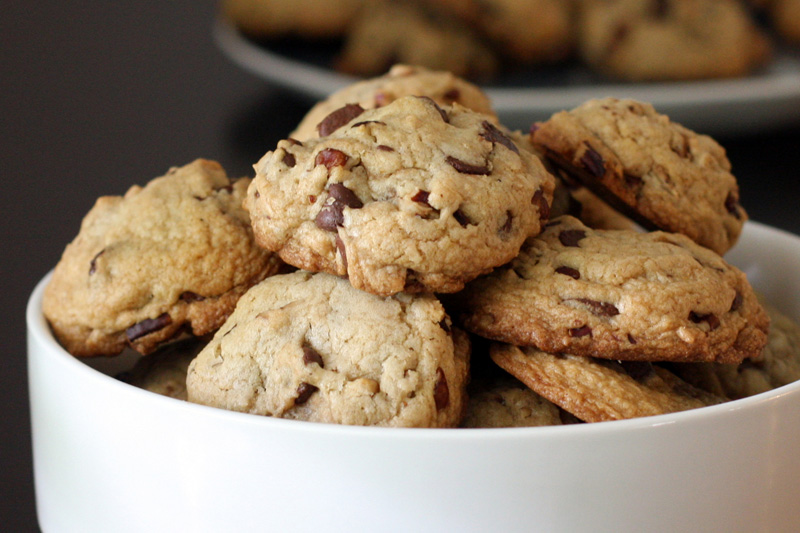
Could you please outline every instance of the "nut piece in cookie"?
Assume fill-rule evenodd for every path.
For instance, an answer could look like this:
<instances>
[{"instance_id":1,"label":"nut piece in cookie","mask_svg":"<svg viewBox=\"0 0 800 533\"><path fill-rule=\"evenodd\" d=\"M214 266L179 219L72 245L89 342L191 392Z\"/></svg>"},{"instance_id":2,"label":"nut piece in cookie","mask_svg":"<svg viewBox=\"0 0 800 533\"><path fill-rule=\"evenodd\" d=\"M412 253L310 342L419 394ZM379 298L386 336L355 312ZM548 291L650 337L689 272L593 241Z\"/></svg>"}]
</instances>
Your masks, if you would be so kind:
<instances>
[{"instance_id":1,"label":"nut piece in cookie","mask_svg":"<svg viewBox=\"0 0 800 533\"><path fill-rule=\"evenodd\" d=\"M576 356L568 354L554 355L528 347L519 347L497 343L489 349L493 360L536 392L585 422L597 422L632 418L670 413L717 404L725 400L688 384L666 370L647 362L616 362Z\"/></svg>"},{"instance_id":2,"label":"nut piece in cookie","mask_svg":"<svg viewBox=\"0 0 800 533\"><path fill-rule=\"evenodd\" d=\"M645 228L681 233L722 255L736 243L747 216L739 201L739 189L724 149L710 137L694 133L657 112L651 105L635 101L608 98L588 101L573 110L558 112L545 122L535 124L531 129L532 143L554 164L580 181L609 204Z\"/></svg>"},{"instance_id":3,"label":"nut piece in cookie","mask_svg":"<svg viewBox=\"0 0 800 533\"><path fill-rule=\"evenodd\" d=\"M766 342L769 320L744 273L726 262L718 255L681 235L661 232L644 233L626 230L592 230L573 217L563 216L551 221L542 234L527 241L516 258L488 275L475 280L457 295L460 319L466 329L478 335L520 346L533 346L550 353L567 353L608 359L658 361L710 361L738 363L747 358L759 356Z\"/></svg>"},{"instance_id":4,"label":"nut piece in cookie","mask_svg":"<svg viewBox=\"0 0 800 533\"><path fill-rule=\"evenodd\" d=\"M538 233L549 215L555 180L533 153L520 148L488 117L457 105L441 107L428 97L406 96L378 109L367 110L342 123L327 136L306 141L284 140L255 165L256 173L243 206L249 211L258 244L279 254L284 261L299 268L347 276L356 288L384 296L402 292L457 292L468 281L515 257L523 240Z\"/></svg>"},{"instance_id":5,"label":"nut piece in cookie","mask_svg":"<svg viewBox=\"0 0 800 533\"><path fill-rule=\"evenodd\" d=\"M340 424L417 427L449 427L459 425L466 405L465 388L468 374L469 338L464 332L451 327L450 319L434 296L401 294L388 298L381 298L353 288L347 281L335 276L299 271L291 274L273 276L248 291L240 300L234 313L190 366L187 383L189 401L230 410L283 418Z\"/></svg>"},{"instance_id":6,"label":"nut piece in cookie","mask_svg":"<svg viewBox=\"0 0 800 533\"><path fill-rule=\"evenodd\" d=\"M480 88L448 71L436 71L417 66L399 64L394 66L384 75L352 84L332 94L324 100L319 102L309 111L289 137L299 141L303 141L327 135L365 110L382 107L404 96L424 96L430 98L440 105L451 105L455 103L491 117L496 117L488 97Z\"/></svg>"},{"instance_id":7,"label":"nut piece in cookie","mask_svg":"<svg viewBox=\"0 0 800 533\"><path fill-rule=\"evenodd\" d=\"M197 336L211 333L221 325L247 288L277 271L281 263L274 255L258 247L254 240L247 212L241 206L250 180L245 178L232 182L217 162L197 160L185 166L171 169L165 176L151 180L145 187L132 186L124 196L100 197L83 220L79 234L66 248L44 293L43 310L56 336L69 352L77 356L116 355L128 346L146 355L186 330Z\"/></svg>"}]
</instances>

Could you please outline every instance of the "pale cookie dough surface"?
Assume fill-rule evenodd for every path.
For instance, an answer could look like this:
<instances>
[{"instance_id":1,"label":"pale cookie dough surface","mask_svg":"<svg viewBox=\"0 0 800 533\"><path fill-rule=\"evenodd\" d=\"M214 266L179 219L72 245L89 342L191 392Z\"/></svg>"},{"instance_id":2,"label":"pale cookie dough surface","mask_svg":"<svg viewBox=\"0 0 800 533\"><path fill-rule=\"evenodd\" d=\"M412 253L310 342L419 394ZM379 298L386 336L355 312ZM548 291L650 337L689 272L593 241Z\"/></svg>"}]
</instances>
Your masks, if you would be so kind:
<instances>
[{"instance_id":1,"label":"pale cookie dough surface","mask_svg":"<svg viewBox=\"0 0 800 533\"><path fill-rule=\"evenodd\" d=\"M571 174L612 206L646 227L685 234L700 244L723 254L736 243L747 216L739 201L739 189L724 148L710 137L698 134L671 121L648 104L635 101L609 98L587 101L575 109L556 113L548 121L536 124L532 129L532 142L555 164Z\"/></svg>"},{"instance_id":2,"label":"pale cookie dough surface","mask_svg":"<svg viewBox=\"0 0 800 533\"><path fill-rule=\"evenodd\" d=\"M289 137L300 141L304 141L328 134L324 119L332 113L348 105L357 105L362 109L372 109L384 106L404 96L428 96L440 105L450 105L456 103L473 110L494 117L495 113L486 94L475 85L447 71L436 71L417 66L403 65L395 65L384 75L350 85L332 94L326 99L318 103L309 111Z\"/></svg>"},{"instance_id":3,"label":"pale cookie dough surface","mask_svg":"<svg viewBox=\"0 0 800 533\"><path fill-rule=\"evenodd\" d=\"M491 347L491 356L495 362L539 394L585 422L598 422L633 418L670 413L717 404L724 400L688 384L666 370L645 362L618 362L599 360L567 354L554 355L528 347L518 347L497 343Z\"/></svg>"},{"instance_id":4,"label":"pale cookie dough surface","mask_svg":"<svg viewBox=\"0 0 800 533\"><path fill-rule=\"evenodd\" d=\"M734 399L742 398L763 392L800 380L800 325L794 320L761 300L770 318L770 328L766 345L760 357L746 360L740 365L704 363L675 365L675 371L687 381L705 390Z\"/></svg>"},{"instance_id":5,"label":"pale cookie dough surface","mask_svg":"<svg viewBox=\"0 0 800 533\"><path fill-rule=\"evenodd\" d=\"M136 387L165 396L185 401L187 399L186 382L188 367L199 351L205 346L205 342L198 339L192 339L172 343L145 357L140 358L131 370L118 376L118 379Z\"/></svg>"},{"instance_id":6,"label":"pale cookie dough surface","mask_svg":"<svg viewBox=\"0 0 800 533\"><path fill-rule=\"evenodd\" d=\"M190 366L187 382L189 401L230 410L284 418L339 424L417 427L452 427L460 423L466 404L465 388L468 374L469 340L464 332L450 328L450 321L440 303L431 295L417 296L402 294L384 299L355 289L346 281L333 275L299 272L269 278L246 293L230 318Z\"/></svg>"},{"instance_id":7,"label":"pale cookie dough surface","mask_svg":"<svg viewBox=\"0 0 800 533\"><path fill-rule=\"evenodd\" d=\"M278 270L280 263L275 256L256 245L247 213L241 206L250 180L245 178L231 182L218 163L206 160L197 160L185 166L171 169L167 175L152 180L145 187L133 186L122 196L101 197L83 220L79 234L66 248L45 291L42 309L58 339L72 354L80 356L115 355L128 345L145 355L188 328L194 335L204 335L217 329L233 309L238 298L250 286Z\"/></svg>"},{"instance_id":8,"label":"pale cookie dough surface","mask_svg":"<svg viewBox=\"0 0 800 533\"><path fill-rule=\"evenodd\" d=\"M476 387L470 389L467 413L460 427L469 428L533 427L562 424L560 411L558 407L515 379L508 378L482 382Z\"/></svg>"},{"instance_id":9,"label":"pale cookie dough surface","mask_svg":"<svg viewBox=\"0 0 800 533\"><path fill-rule=\"evenodd\" d=\"M296 36L308 38L323 38L338 37L344 34L365 3L365 0L222 0L220 7L222 13L247 35L258 38L277 38L287 36Z\"/></svg>"},{"instance_id":10,"label":"pale cookie dough surface","mask_svg":"<svg viewBox=\"0 0 800 533\"><path fill-rule=\"evenodd\" d=\"M464 327L476 334L516 345L534 346L549 353L566 353L609 359L659 361L712 361L737 363L748 357L757 357L765 345L769 321L744 273L724 261L721 257L680 235L661 232L643 233L632 231L592 230L573 217L564 216L552 221L541 235L526 242L517 258L490 274L472 282L455 297L461 301L453 310L461 315Z\"/></svg>"},{"instance_id":11,"label":"pale cookie dough surface","mask_svg":"<svg viewBox=\"0 0 800 533\"><path fill-rule=\"evenodd\" d=\"M611 76L634 81L694 79L744 76L767 62L771 54L771 45L765 33L760 30L745 7L736 0L578 0L580 12L576 30L580 58L594 68Z\"/></svg>"},{"instance_id":12,"label":"pale cookie dough surface","mask_svg":"<svg viewBox=\"0 0 800 533\"><path fill-rule=\"evenodd\" d=\"M465 282L514 258L526 237L538 234L552 202L554 179L534 154L520 149L485 116L460 106L440 107L429 98L408 96L378 109L363 111L324 138L303 143L285 139L255 165L256 175L244 204L250 215L258 243L279 254L287 263L306 270L346 275L356 288L382 295L406 292L456 292Z\"/></svg>"}]
</instances>

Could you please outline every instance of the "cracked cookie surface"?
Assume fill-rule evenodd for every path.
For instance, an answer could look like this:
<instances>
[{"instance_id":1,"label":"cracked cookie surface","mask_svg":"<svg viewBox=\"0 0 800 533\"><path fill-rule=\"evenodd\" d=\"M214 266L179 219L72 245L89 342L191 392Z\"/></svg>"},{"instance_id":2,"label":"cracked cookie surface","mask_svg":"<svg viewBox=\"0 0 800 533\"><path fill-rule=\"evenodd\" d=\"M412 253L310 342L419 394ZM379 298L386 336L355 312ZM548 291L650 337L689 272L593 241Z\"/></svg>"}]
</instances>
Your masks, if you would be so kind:
<instances>
[{"instance_id":1,"label":"cracked cookie surface","mask_svg":"<svg viewBox=\"0 0 800 533\"><path fill-rule=\"evenodd\" d=\"M748 215L739 203L739 189L724 148L708 136L699 134L670 121L666 115L659 114L649 103L608 98L588 101L574 109L556 113L547 121L535 124L531 131L532 143L556 165L576 178L615 208L644 227L681 233L722 255L736 243Z\"/></svg>"},{"instance_id":2,"label":"cracked cookie surface","mask_svg":"<svg viewBox=\"0 0 800 533\"><path fill-rule=\"evenodd\" d=\"M353 288L346 280L323 273L298 272L269 278L246 293L229 319L190 366L187 382L189 401L231 410L284 418L355 425L426 427L450 427L460 422L466 404L465 389L468 372L469 340L464 332L450 327L450 321L439 301L434 296L401 294L388 298L381 298Z\"/></svg>"},{"instance_id":3,"label":"cracked cookie surface","mask_svg":"<svg viewBox=\"0 0 800 533\"><path fill-rule=\"evenodd\" d=\"M456 292L465 282L514 258L526 237L538 234L552 204L554 179L535 154L518 148L488 117L457 105L440 107L429 98L407 96L381 108L363 111L355 116L346 116L328 136L304 142L284 140L255 165L256 173L245 200L259 245L278 253L288 264L310 271L322 271L348 277L355 288L382 295L409 292Z\"/></svg>"},{"instance_id":4,"label":"cracked cookie surface","mask_svg":"<svg viewBox=\"0 0 800 533\"><path fill-rule=\"evenodd\" d=\"M238 298L250 286L278 270L281 264L276 256L256 246L247 213L241 206L250 180L245 178L232 182L218 163L206 160L197 160L187 165L170 169L167 175L154 179L144 186L133 186L122 196L101 196L85 217L77 236L66 248L44 293L43 310L59 340L70 353L80 356L115 355L128 345L145 355L188 328L195 335L205 335L217 329L233 309Z\"/></svg>"},{"instance_id":5,"label":"cracked cookie surface","mask_svg":"<svg viewBox=\"0 0 800 533\"><path fill-rule=\"evenodd\" d=\"M456 298L458 312L465 328L481 336L517 345L533 346L550 353L565 353L609 359L659 361L711 361L737 363L748 357L758 357L766 342L769 321L744 273L726 262L716 254L681 235L662 232L644 233L622 230L592 230L573 217L563 216L552 221L541 235L526 242L517 258L488 275L471 282Z\"/></svg>"}]
</instances>

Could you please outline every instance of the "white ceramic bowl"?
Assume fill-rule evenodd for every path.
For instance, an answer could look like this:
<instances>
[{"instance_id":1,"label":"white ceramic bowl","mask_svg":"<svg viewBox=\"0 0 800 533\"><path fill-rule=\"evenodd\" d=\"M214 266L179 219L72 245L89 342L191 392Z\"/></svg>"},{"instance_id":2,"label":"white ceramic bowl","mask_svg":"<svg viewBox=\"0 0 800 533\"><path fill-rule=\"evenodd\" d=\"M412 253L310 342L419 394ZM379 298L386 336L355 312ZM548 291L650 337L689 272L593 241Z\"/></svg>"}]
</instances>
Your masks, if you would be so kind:
<instances>
[{"instance_id":1,"label":"white ceramic bowl","mask_svg":"<svg viewBox=\"0 0 800 533\"><path fill-rule=\"evenodd\" d=\"M109 377L124 360L79 361L66 353L52 337L40 310L44 279L34 291L27 310L30 390L36 495L40 525L45 532L324 531L800 531L800 381L747 399L687 412L624 421L556 427L483 430L361 428L272 419L190 404L140 390ZM800 318L800 238L756 223L748 223L740 243L727 258L747 272L753 284L784 312Z\"/></svg>"}]
</instances>

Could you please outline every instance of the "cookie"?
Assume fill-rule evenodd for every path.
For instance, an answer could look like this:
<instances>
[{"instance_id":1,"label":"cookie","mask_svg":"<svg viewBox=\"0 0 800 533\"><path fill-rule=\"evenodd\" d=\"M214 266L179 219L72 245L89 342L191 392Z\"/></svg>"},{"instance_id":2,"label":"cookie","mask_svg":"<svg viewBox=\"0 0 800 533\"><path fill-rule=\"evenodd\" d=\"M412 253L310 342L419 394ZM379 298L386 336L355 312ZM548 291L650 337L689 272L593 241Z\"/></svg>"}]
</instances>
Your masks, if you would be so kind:
<instances>
[{"instance_id":1,"label":"cookie","mask_svg":"<svg viewBox=\"0 0 800 533\"><path fill-rule=\"evenodd\" d=\"M629 230L636 231L640 229L636 223L613 208L588 189L584 187L579 187L570 191L569 194L576 204L575 213L576 218L580 219L584 224L593 229Z\"/></svg>"},{"instance_id":2,"label":"cookie","mask_svg":"<svg viewBox=\"0 0 800 533\"><path fill-rule=\"evenodd\" d=\"M721 403L723 399L691 386L670 372L648 362L618 362L594 359L567 354L554 355L528 347L518 347L505 344L494 344L491 349L491 356L494 361L539 394L586 422L598 422L643 417L682 411Z\"/></svg>"},{"instance_id":3,"label":"cookie","mask_svg":"<svg viewBox=\"0 0 800 533\"><path fill-rule=\"evenodd\" d=\"M759 28L743 5L736 0L579 0L579 13L577 25L577 45L580 58L592 68L609 76L633 81L698 79L745 76L767 62L771 55L771 42Z\"/></svg>"},{"instance_id":4,"label":"cookie","mask_svg":"<svg viewBox=\"0 0 800 533\"><path fill-rule=\"evenodd\" d=\"M453 308L466 329L478 335L516 345L532 346L549 353L565 353L609 359L657 361L711 361L737 363L748 357L758 357L765 344L769 321L744 273L727 263L719 256L681 235L662 232L644 233L632 231L592 230L573 217L563 216L552 221L541 235L526 242L517 258L488 275L473 281L456 298L459 304Z\"/></svg>"},{"instance_id":5,"label":"cookie","mask_svg":"<svg viewBox=\"0 0 800 533\"><path fill-rule=\"evenodd\" d=\"M480 380L476 386L470 383L468 409L460 427L467 428L537 427L535 426L562 425L560 408L512 377L490 381Z\"/></svg>"},{"instance_id":6,"label":"cookie","mask_svg":"<svg viewBox=\"0 0 800 533\"><path fill-rule=\"evenodd\" d=\"M351 109L356 110L355 106L365 109L372 109L384 106L403 96L426 96L441 105L457 104L495 118L495 113L486 94L475 85L447 71L434 71L423 67L406 65L394 65L387 73L378 77L352 84L332 94L326 99L318 103L309 111L289 137L301 141L328 135L327 123L323 120L337 110Z\"/></svg>"},{"instance_id":7,"label":"cookie","mask_svg":"<svg viewBox=\"0 0 800 533\"><path fill-rule=\"evenodd\" d=\"M456 292L466 282L515 257L524 239L539 232L552 202L554 180L535 155L516 146L488 117L459 106L441 107L428 98L407 96L383 107L334 121L329 136L304 142L284 140L256 164L256 175L245 200L259 245L278 253L287 263L303 269L347 276L356 288L384 296L401 292Z\"/></svg>"},{"instance_id":8,"label":"cookie","mask_svg":"<svg viewBox=\"0 0 800 533\"><path fill-rule=\"evenodd\" d=\"M447 70L458 76L476 80L486 80L495 74L498 68L498 61L493 51L478 38L470 28L456 20L430 10L424 2L400 2L389 0L373 0L368 2L349 28L345 41L334 63L336 70L360 76L373 76L385 73L395 62L422 66L435 70Z\"/></svg>"},{"instance_id":9,"label":"cookie","mask_svg":"<svg viewBox=\"0 0 800 533\"><path fill-rule=\"evenodd\" d=\"M670 368L688 382L700 388L731 399L737 399L768 391L795 381L800 380L800 324L761 299L762 303L770 318L770 327L766 345L760 357L746 360L739 365L729 364L695 363L677 364Z\"/></svg>"},{"instance_id":10,"label":"cookie","mask_svg":"<svg viewBox=\"0 0 800 533\"><path fill-rule=\"evenodd\" d=\"M341 37L366 2L362 0L222 0L220 7L222 14L244 33L252 38L278 38L292 36L314 39Z\"/></svg>"},{"instance_id":11,"label":"cookie","mask_svg":"<svg viewBox=\"0 0 800 533\"><path fill-rule=\"evenodd\" d=\"M558 112L545 122L535 124L531 131L532 141L553 163L580 181L610 205L647 229L659 229L683 234L722 255L735 244L748 215L739 202L739 189L724 148L711 138L694 132L669 120L667 116L660 114L649 104L623 99L606 98L588 101L572 110Z\"/></svg>"},{"instance_id":12,"label":"cookie","mask_svg":"<svg viewBox=\"0 0 800 533\"><path fill-rule=\"evenodd\" d=\"M230 410L283 418L354 425L421 427L455 427L463 416L466 400L464 392L468 372L469 340L464 332L451 328L449 319L439 301L433 296L400 294L390 298L381 298L353 288L347 281L335 276L299 271L269 278L246 293L229 319L190 366L187 379L188 401Z\"/></svg>"},{"instance_id":13,"label":"cookie","mask_svg":"<svg viewBox=\"0 0 800 533\"><path fill-rule=\"evenodd\" d=\"M131 370L118 376L118 379L136 387L165 396L185 401L187 397L186 386L186 378L189 365L200 350L204 347L205 343L197 339L191 339L172 343L145 357L140 358Z\"/></svg>"},{"instance_id":14,"label":"cookie","mask_svg":"<svg viewBox=\"0 0 800 533\"><path fill-rule=\"evenodd\" d=\"M231 182L218 162L197 160L185 166L171 169L167 175L152 180L145 186L132 186L124 196L102 196L85 217L78 235L66 248L44 292L43 310L56 336L68 351L77 356L115 355L128 346L144 354L150 353L163 343L188 330L195 335L205 335L217 329L233 309L238 298L252 285L278 270L281 264L277 257L256 245L247 213L241 206L250 180L245 178Z\"/></svg>"},{"instance_id":15,"label":"cookie","mask_svg":"<svg viewBox=\"0 0 800 533\"><path fill-rule=\"evenodd\" d=\"M770 0L768 7L769 18L774 28L780 37L787 42L795 44L800 44L800 0Z\"/></svg>"}]
</instances>

